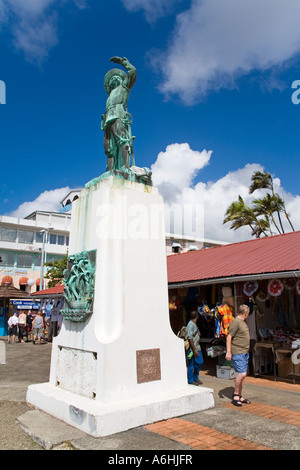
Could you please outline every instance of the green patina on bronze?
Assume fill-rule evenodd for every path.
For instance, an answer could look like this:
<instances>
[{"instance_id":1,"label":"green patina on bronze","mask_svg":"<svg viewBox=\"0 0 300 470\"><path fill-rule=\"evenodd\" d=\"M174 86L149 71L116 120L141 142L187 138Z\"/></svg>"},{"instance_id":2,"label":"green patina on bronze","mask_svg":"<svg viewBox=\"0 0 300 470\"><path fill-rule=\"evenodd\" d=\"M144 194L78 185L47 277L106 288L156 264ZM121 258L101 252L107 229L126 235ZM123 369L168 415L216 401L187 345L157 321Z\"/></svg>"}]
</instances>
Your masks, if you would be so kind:
<instances>
[{"instance_id":1,"label":"green patina on bronze","mask_svg":"<svg viewBox=\"0 0 300 470\"><path fill-rule=\"evenodd\" d=\"M152 181L151 177L152 173L148 168L140 168L132 166L129 170L111 170L104 173L98 177L95 178L89 182L85 184L85 188L88 189L96 185L101 181L111 176L114 176L118 178L144 184L148 186L152 186Z\"/></svg>"},{"instance_id":2,"label":"green patina on bronze","mask_svg":"<svg viewBox=\"0 0 300 470\"><path fill-rule=\"evenodd\" d=\"M130 92L136 81L137 73L136 68L131 64L127 58L113 57L110 60L115 63L122 65L126 71L116 68L109 70L106 74L104 80L104 87L108 97L106 104L106 110L102 117L101 129L104 131L104 148L107 159L106 171L105 175L109 177L112 173L120 177L133 181L143 183L148 185L152 185L151 176L151 171L147 168L139 168L135 166L135 161L133 147L133 141L135 138L131 133L132 116L128 113L127 104ZM99 181L100 176L85 186L90 187Z\"/></svg>"},{"instance_id":3,"label":"green patina on bronze","mask_svg":"<svg viewBox=\"0 0 300 470\"><path fill-rule=\"evenodd\" d=\"M63 318L75 322L82 322L88 319L93 312L94 289L96 258L96 250L84 251L80 253L72 255L68 257L68 268L64 274L64 296L67 306L67 307L61 310Z\"/></svg>"}]
</instances>

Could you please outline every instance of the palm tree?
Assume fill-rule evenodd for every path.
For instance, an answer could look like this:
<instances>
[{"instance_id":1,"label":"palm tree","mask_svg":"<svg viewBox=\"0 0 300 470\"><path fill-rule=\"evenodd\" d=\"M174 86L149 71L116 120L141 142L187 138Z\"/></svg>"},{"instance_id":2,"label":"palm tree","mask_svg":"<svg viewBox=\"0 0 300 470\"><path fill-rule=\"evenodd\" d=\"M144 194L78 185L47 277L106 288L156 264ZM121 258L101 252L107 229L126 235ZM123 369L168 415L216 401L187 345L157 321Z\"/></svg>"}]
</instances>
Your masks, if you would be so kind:
<instances>
[{"instance_id":1,"label":"palm tree","mask_svg":"<svg viewBox=\"0 0 300 470\"><path fill-rule=\"evenodd\" d=\"M267 189L271 191L272 195L272 201L271 199L267 202L273 206L274 210L277 214L281 230L278 229L277 225L274 220L274 217L271 218L276 227L279 233L284 233L284 230L281 218L281 213L284 213L293 231L295 231L290 219L290 217L286 210L284 200L278 195L280 194L275 193L274 188L272 176L268 172L264 171L265 172L255 171L251 178L252 183L249 188L250 195L256 190L259 189Z\"/></svg>"},{"instance_id":2,"label":"palm tree","mask_svg":"<svg viewBox=\"0 0 300 470\"><path fill-rule=\"evenodd\" d=\"M252 183L249 188L249 191L251 195L255 190L260 189L270 189L273 193L273 182L272 177L269 173L265 171L266 172L255 171L251 178Z\"/></svg>"},{"instance_id":3,"label":"palm tree","mask_svg":"<svg viewBox=\"0 0 300 470\"><path fill-rule=\"evenodd\" d=\"M279 234L284 233L284 231L281 231L275 220L274 215L275 211L277 214L280 209L280 205L278 200L276 196L270 195L268 192L265 197L253 200L254 205L253 210L256 216L265 216L269 220L271 220ZM271 234L272 236L272 231Z\"/></svg>"},{"instance_id":4,"label":"palm tree","mask_svg":"<svg viewBox=\"0 0 300 470\"><path fill-rule=\"evenodd\" d=\"M256 224L255 225L254 230L252 233L253 236L256 236L256 238L260 238L261 235L268 236L268 232L270 232L271 235L270 223L269 220L265 215L263 218L257 218Z\"/></svg>"},{"instance_id":5,"label":"palm tree","mask_svg":"<svg viewBox=\"0 0 300 470\"><path fill-rule=\"evenodd\" d=\"M267 172L255 171L251 178L251 184L249 188L250 195L258 189L266 189L271 191L271 193L267 193L264 197L253 200L254 206L250 207L246 205L242 197L238 195L238 200L233 202L227 209L223 223L231 222L230 229L236 230L243 226L249 226L252 231L252 235L258 238L262 235L266 236L273 235L271 224L274 225L279 234L284 233L284 230L280 214L284 213L293 231L295 231L285 207L284 201L274 190L273 180L271 175ZM275 212L278 217L278 223L274 216Z\"/></svg>"},{"instance_id":6,"label":"palm tree","mask_svg":"<svg viewBox=\"0 0 300 470\"><path fill-rule=\"evenodd\" d=\"M254 235L258 238L263 234L267 236L267 232L268 224L266 220L262 223L262 219L258 219L253 211L250 207L246 205L242 197L239 194L238 200L233 202L227 209L223 223L231 222L231 226L230 229L236 230L243 226L249 226L252 231L252 235Z\"/></svg>"}]
</instances>

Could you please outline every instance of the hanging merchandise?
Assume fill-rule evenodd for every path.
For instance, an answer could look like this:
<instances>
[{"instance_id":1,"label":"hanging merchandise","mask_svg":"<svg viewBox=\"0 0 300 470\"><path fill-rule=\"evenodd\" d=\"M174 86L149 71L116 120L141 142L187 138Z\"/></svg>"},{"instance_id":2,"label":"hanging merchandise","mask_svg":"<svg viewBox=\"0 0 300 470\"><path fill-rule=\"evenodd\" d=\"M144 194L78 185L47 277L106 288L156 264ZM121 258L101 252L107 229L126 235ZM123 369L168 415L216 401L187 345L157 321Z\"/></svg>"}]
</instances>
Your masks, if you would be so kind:
<instances>
[{"instance_id":1,"label":"hanging merchandise","mask_svg":"<svg viewBox=\"0 0 300 470\"><path fill-rule=\"evenodd\" d=\"M295 288L296 284L296 280L293 278L289 278L284 280L284 286L287 290L291 291Z\"/></svg>"},{"instance_id":2,"label":"hanging merchandise","mask_svg":"<svg viewBox=\"0 0 300 470\"><path fill-rule=\"evenodd\" d=\"M246 305L248 306L250 310L249 312L249 316L252 315L254 308L255 304L252 297L248 297L250 298L246 299L245 304Z\"/></svg>"},{"instance_id":3,"label":"hanging merchandise","mask_svg":"<svg viewBox=\"0 0 300 470\"><path fill-rule=\"evenodd\" d=\"M245 283L243 289L244 294L248 296L249 297L255 293L257 291L258 287L258 282L256 281L249 281Z\"/></svg>"},{"instance_id":4,"label":"hanging merchandise","mask_svg":"<svg viewBox=\"0 0 300 470\"><path fill-rule=\"evenodd\" d=\"M270 280L268 284L268 291L271 296L276 296L274 297L280 296L282 292L284 287L282 282L278 279L272 279L274 280Z\"/></svg>"},{"instance_id":5,"label":"hanging merchandise","mask_svg":"<svg viewBox=\"0 0 300 470\"><path fill-rule=\"evenodd\" d=\"M300 280L297 280L296 285L296 290L299 295L300 293Z\"/></svg>"},{"instance_id":6,"label":"hanging merchandise","mask_svg":"<svg viewBox=\"0 0 300 470\"><path fill-rule=\"evenodd\" d=\"M220 335L228 336L228 331L230 324L234 319L234 317L228 305L224 305L218 306L218 311L221 317L221 322Z\"/></svg>"},{"instance_id":7,"label":"hanging merchandise","mask_svg":"<svg viewBox=\"0 0 300 470\"><path fill-rule=\"evenodd\" d=\"M257 310L257 317L258 323L263 323L264 316L264 312L261 308L260 306Z\"/></svg>"},{"instance_id":8,"label":"hanging merchandise","mask_svg":"<svg viewBox=\"0 0 300 470\"><path fill-rule=\"evenodd\" d=\"M216 307L212 309L212 311L214 315L215 323L214 336L215 338L219 338L220 337L221 321L221 317L218 310L218 309L217 305Z\"/></svg>"},{"instance_id":9,"label":"hanging merchandise","mask_svg":"<svg viewBox=\"0 0 300 470\"><path fill-rule=\"evenodd\" d=\"M263 302L268 299L268 294L266 294L262 291L260 290L255 297L256 301L260 301Z\"/></svg>"},{"instance_id":10,"label":"hanging merchandise","mask_svg":"<svg viewBox=\"0 0 300 470\"><path fill-rule=\"evenodd\" d=\"M198 310L199 315L204 316L207 320L215 318L214 317L214 312L210 310L207 304L202 305L204 306L199 306L197 310Z\"/></svg>"},{"instance_id":11,"label":"hanging merchandise","mask_svg":"<svg viewBox=\"0 0 300 470\"><path fill-rule=\"evenodd\" d=\"M222 293L223 297L222 302L224 304L226 304L232 307L234 307L234 301L232 293L232 290L230 286L225 286L223 287L222 288Z\"/></svg>"},{"instance_id":12,"label":"hanging merchandise","mask_svg":"<svg viewBox=\"0 0 300 470\"><path fill-rule=\"evenodd\" d=\"M177 308L176 301L176 297L174 296L173 295L171 299L170 297L169 304L169 309L172 310L176 310Z\"/></svg>"}]
</instances>

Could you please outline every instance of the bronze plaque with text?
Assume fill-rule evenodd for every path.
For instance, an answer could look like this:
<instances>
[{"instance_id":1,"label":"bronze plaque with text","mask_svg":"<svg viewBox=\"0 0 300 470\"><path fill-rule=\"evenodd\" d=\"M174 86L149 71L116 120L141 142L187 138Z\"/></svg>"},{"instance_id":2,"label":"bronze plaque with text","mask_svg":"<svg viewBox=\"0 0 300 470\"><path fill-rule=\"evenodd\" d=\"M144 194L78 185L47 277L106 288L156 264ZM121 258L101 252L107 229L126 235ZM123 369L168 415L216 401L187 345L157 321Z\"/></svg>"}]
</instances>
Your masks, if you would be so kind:
<instances>
[{"instance_id":1,"label":"bronze plaque with text","mask_svg":"<svg viewBox=\"0 0 300 470\"><path fill-rule=\"evenodd\" d=\"M160 354L160 349L150 349L146 350L142 350L136 351L137 371L137 383L143 383L152 381L161 380Z\"/></svg>"}]
</instances>

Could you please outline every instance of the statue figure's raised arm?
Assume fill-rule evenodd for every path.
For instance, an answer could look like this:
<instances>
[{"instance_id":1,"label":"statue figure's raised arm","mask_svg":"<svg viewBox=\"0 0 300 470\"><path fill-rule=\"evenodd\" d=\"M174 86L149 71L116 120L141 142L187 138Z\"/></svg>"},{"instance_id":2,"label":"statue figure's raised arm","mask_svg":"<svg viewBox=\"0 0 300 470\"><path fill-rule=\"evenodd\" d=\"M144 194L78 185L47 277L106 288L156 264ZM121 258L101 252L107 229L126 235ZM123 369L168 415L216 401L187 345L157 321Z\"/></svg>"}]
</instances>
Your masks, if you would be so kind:
<instances>
[{"instance_id":1,"label":"statue figure's raised arm","mask_svg":"<svg viewBox=\"0 0 300 470\"><path fill-rule=\"evenodd\" d=\"M128 74L124 80L124 84L127 88L131 89L134 85L136 81L137 74L137 70L136 69L129 61L126 57L122 58L115 56L110 59L110 61L121 65L125 68L128 73Z\"/></svg>"}]
</instances>

